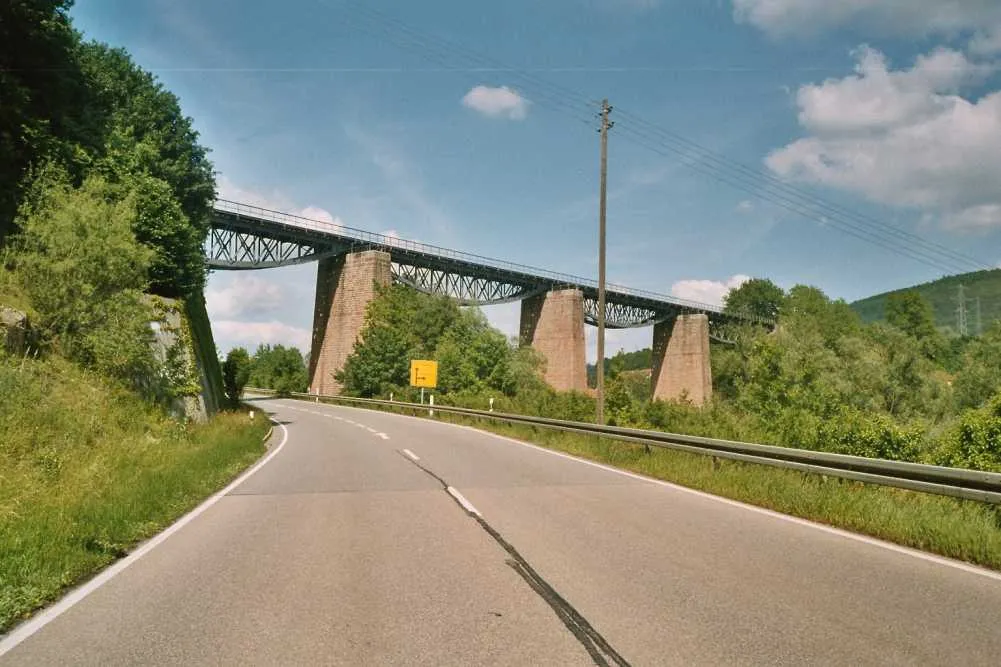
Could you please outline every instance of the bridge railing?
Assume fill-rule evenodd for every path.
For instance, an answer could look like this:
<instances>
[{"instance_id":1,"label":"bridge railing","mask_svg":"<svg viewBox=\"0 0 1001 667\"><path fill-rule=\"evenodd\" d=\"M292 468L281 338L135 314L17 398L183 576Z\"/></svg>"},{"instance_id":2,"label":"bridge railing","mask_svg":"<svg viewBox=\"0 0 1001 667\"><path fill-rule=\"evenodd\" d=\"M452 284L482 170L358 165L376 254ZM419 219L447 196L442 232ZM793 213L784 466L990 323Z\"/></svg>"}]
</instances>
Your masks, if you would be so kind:
<instances>
[{"instance_id":1,"label":"bridge railing","mask_svg":"<svg viewBox=\"0 0 1001 667\"><path fill-rule=\"evenodd\" d=\"M301 393L291 393L293 399L349 404L372 409L399 409L425 415L432 411L527 426L602 436L611 439L750 463L754 463L868 483L1001 505L1001 473L929 465L725 440L639 429L603 425L440 405L433 406L403 402ZM246 392L270 395L274 391L248 388Z\"/></svg>"},{"instance_id":2,"label":"bridge railing","mask_svg":"<svg viewBox=\"0 0 1001 667\"><path fill-rule=\"evenodd\" d=\"M586 287L597 290L597 281L582 277L538 268L396 237L345 226L334 222L317 220L306 217L224 199L216 199L215 210L248 218L267 221L302 229L336 235L361 242L393 247L437 257L446 258L524 274L543 279L558 285ZM718 306L610 283L605 285L607 292L668 303L694 311L722 314L723 310ZM742 319L756 320L761 318L743 317Z\"/></svg>"}]
</instances>

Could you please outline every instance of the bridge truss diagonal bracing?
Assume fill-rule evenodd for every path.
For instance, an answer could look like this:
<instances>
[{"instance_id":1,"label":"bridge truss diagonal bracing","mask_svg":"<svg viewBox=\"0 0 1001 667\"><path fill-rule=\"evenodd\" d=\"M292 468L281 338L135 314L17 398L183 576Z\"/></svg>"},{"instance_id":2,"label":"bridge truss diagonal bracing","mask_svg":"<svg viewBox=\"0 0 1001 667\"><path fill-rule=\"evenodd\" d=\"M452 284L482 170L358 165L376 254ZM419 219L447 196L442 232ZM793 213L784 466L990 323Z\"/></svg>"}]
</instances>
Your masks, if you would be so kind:
<instances>
[{"instance_id":1,"label":"bridge truss diagonal bracing","mask_svg":"<svg viewBox=\"0 0 1001 667\"><path fill-rule=\"evenodd\" d=\"M394 262L392 268L394 280L424 293L449 297L462 305L481 305L498 304L521 300L542 291L544 287L534 287L490 277L472 275L458 271L451 271L446 269Z\"/></svg>"},{"instance_id":2,"label":"bridge truss diagonal bracing","mask_svg":"<svg viewBox=\"0 0 1001 667\"><path fill-rule=\"evenodd\" d=\"M206 245L206 254L210 268L241 270L272 268L312 261L319 258L316 244L292 239L282 239L250 232L223 228L212 228L209 234Z\"/></svg>"},{"instance_id":3,"label":"bridge truss diagonal bracing","mask_svg":"<svg viewBox=\"0 0 1001 667\"><path fill-rule=\"evenodd\" d=\"M447 296L464 305L488 305L522 300L546 291L572 289L580 290L584 298L585 322L597 324L597 284L594 280L536 268L344 226L338 222L315 220L237 202L216 200L210 233L205 245L209 269L228 270L262 269L304 263L343 253L374 250L386 253L391 257L393 280L425 293ZM609 284L606 289L606 326L619 329L648 326L686 314L703 313L709 317L711 334L718 340L726 340L724 333L729 324L742 321L756 321L770 326L774 323L723 312L719 306L689 301L666 295Z\"/></svg>"}]
</instances>

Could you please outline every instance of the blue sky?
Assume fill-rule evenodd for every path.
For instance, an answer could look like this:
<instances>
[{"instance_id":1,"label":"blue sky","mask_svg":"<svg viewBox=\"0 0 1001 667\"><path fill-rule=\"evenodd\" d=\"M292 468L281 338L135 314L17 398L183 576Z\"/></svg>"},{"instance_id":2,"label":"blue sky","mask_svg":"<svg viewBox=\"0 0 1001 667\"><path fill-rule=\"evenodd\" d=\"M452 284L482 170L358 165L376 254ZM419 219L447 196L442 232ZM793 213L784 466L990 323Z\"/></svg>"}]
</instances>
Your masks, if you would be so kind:
<instances>
[{"instance_id":1,"label":"blue sky","mask_svg":"<svg viewBox=\"0 0 1001 667\"><path fill-rule=\"evenodd\" d=\"M967 254L991 267L1001 260L1001 4L993 0L856 0L834 3L823 0L511 0L507 3L297 0L277 4L244 0L86 0L73 8L74 23L88 36L126 49L178 96L212 154L222 196L585 277L596 275L598 160L597 101L609 97L617 124L610 136L608 235L609 279L620 284L714 302L745 276L769 277L784 287L807 282L848 300L938 277L947 272L853 238L829 224L788 213L753 191L740 191L690 168L649 132L658 127L831 201ZM220 351L264 341L309 345L315 266L210 276L207 298ZM651 331L609 332L610 351L648 346ZM509 333L516 332L517 304L484 309L493 322Z\"/></svg>"}]
</instances>

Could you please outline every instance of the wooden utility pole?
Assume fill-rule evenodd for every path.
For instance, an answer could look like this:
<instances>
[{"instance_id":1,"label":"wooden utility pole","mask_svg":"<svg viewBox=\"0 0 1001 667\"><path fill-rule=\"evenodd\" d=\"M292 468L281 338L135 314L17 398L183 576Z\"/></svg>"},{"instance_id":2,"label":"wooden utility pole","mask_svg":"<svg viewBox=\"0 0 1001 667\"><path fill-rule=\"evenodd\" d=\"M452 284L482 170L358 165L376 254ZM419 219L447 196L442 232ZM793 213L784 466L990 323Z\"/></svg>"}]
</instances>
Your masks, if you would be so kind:
<instances>
[{"instance_id":1,"label":"wooden utility pole","mask_svg":"<svg viewBox=\"0 0 1001 667\"><path fill-rule=\"evenodd\" d=\"M614 124L608 120L612 109L607 99L603 99L600 113L601 123L600 131L601 143L599 213L598 291L598 309L597 316L598 322L596 380L596 420L598 424L604 424L604 367L605 345L605 281L606 211L607 149L608 132Z\"/></svg>"}]
</instances>

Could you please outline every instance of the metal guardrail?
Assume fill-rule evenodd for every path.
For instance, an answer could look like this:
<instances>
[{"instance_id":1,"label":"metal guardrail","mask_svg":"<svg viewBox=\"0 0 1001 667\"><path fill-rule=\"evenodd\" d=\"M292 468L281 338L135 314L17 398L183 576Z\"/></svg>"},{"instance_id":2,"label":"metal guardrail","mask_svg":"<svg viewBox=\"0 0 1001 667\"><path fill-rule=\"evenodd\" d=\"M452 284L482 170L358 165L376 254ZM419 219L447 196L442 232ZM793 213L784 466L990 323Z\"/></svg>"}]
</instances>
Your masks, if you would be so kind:
<instances>
[{"instance_id":1,"label":"metal guardrail","mask_svg":"<svg viewBox=\"0 0 1001 667\"><path fill-rule=\"evenodd\" d=\"M441 405L434 405L433 411L487 419L503 422L600 436L652 446L727 459L784 468L856 481L1001 505L1001 473L929 465L725 440L639 429L594 424ZM300 393L291 393L293 399L346 403L427 412L432 406L405 402ZM247 388L247 392L274 395L273 391Z\"/></svg>"}]
</instances>

